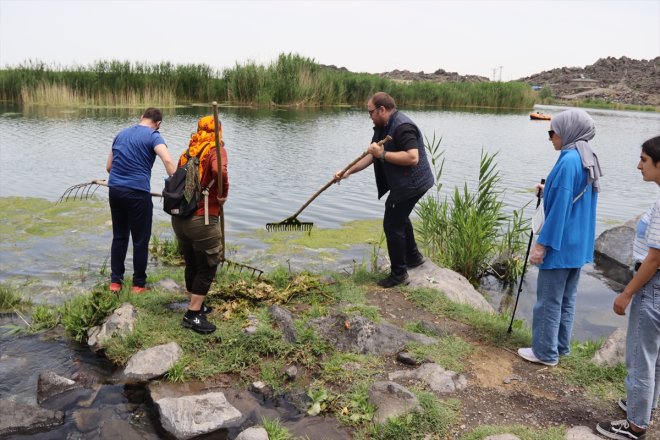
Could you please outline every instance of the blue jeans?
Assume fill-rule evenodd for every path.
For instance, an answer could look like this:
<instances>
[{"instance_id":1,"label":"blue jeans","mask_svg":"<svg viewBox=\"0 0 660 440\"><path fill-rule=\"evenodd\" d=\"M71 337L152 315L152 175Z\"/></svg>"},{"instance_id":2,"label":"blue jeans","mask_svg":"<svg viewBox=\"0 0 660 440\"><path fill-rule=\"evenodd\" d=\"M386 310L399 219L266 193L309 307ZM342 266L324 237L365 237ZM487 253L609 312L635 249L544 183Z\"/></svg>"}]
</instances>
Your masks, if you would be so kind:
<instances>
[{"instance_id":1,"label":"blue jeans","mask_svg":"<svg viewBox=\"0 0 660 440\"><path fill-rule=\"evenodd\" d=\"M568 269L539 269L537 281L537 301L533 309L532 336L532 350L537 358L546 362L557 362L560 355L570 354L570 342L574 318L577 289L580 273L580 268L570 268Z\"/></svg>"},{"instance_id":2,"label":"blue jeans","mask_svg":"<svg viewBox=\"0 0 660 440\"><path fill-rule=\"evenodd\" d=\"M122 187L109 187L109 201L111 212L113 231L113 237L111 249L111 282L122 283L125 270L125 261L130 237L133 242L133 286L145 287L147 277L146 272L148 261L148 247L151 234L153 210L153 203L150 193Z\"/></svg>"},{"instance_id":3,"label":"blue jeans","mask_svg":"<svg viewBox=\"0 0 660 440\"><path fill-rule=\"evenodd\" d=\"M647 429L649 424L652 409L656 408L660 394L660 273L656 275L634 295L630 306L626 345L626 361L627 419L640 428Z\"/></svg>"}]
</instances>

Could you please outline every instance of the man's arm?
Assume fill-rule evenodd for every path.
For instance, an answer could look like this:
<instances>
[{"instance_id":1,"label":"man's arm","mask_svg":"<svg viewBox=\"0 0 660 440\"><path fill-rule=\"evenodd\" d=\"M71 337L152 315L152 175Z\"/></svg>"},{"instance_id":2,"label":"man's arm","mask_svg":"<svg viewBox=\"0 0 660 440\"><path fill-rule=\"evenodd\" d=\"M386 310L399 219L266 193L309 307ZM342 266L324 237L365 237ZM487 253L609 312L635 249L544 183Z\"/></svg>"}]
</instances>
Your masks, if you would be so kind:
<instances>
[{"instance_id":1,"label":"man's arm","mask_svg":"<svg viewBox=\"0 0 660 440\"><path fill-rule=\"evenodd\" d=\"M176 170L176 164L172 160L166 145L164 144L159 144L153 149L159 157L163 163L165 167L167 175L169 176L173 175Z\"/></svg>"},{"instance_id":2,"label":"man's arm","mask_svg":"<svg viewBox=\"0 0 660 440\"><path fill-rule=\"evenodd\" d=\"M108 173L110 173L112 166L113 154L112 147L111 149L108 156L106 164L106 169Z\"/></svg>"}]
</instances>

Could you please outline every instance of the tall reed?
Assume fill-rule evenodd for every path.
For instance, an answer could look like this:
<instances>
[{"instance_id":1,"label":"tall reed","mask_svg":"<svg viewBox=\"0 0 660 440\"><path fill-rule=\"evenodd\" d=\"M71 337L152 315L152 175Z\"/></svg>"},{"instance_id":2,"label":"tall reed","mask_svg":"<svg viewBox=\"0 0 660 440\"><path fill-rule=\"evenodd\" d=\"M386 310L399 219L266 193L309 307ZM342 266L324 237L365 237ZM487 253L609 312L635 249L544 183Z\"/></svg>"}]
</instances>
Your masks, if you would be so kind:
<instances>
[{"instance_id":1,"label":"tall reed","mask_svg":"<svg viewBox=\"0 0 660 440\"><path fill-rule=\"evenodd\" d=\"M416 227L416 234L420 244L431 259L462 274L475 285L486 273L495 273L507 281L511 281L520 275L522 266L520 254L524 251L524 236L528 222L524 220L522 210L516 211L511 215L505 214L503 208L503 191L499 189L500 176L495 160L497 153L491 154L482 151L479 167L479 177L476 191L470 191L466 182L462 188L455 187L450 199L441 195L441 177L444 164L443 153L439 148L441 139L435 141L435 135L430 142L426 139L425 145L435 171L436 183L435 191L428 195L420 201L416 209L420 221Z\"/></svg>"},{"instance_id":2,"label":"tall reed","mask_svg":"<svg viewBox=\"0 0 660 440\"><path fill-rule=\"evenodd\" d=\"M66 67L35 61L0 70L0 99L28 104L41 104L46 98L49 105L133 105L157 103L162 106L199 102L218 101L241 105L268 106L308 106L363 105L375 91L385 91L394 96L400 106L527 108L533 107L535 96L528 85L521 83L440 83L416 81L408 83L390 80L375 74L346 72L321 66L312 59L289 53L283 54L266 66L250 61L219 72L206 65L200 64L175 65L165 62L158 64L135 63L116 61L100 61L88 66Z\"/></svg>"}]
</instances>

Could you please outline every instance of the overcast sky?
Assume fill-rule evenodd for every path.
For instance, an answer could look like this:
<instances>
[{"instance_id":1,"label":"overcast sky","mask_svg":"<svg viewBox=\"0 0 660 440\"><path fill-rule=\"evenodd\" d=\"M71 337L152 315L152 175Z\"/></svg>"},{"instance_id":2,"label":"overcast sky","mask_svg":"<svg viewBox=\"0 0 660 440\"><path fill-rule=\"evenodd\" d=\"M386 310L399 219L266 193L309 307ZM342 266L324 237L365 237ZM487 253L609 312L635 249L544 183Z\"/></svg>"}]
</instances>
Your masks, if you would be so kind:
<instances>
[{"instance_id":1,"label":"overcast sky","mask_svg":"<svg viewBox=\"0 0 660 440\"><path fill-rule=\"evenodd\" d=\"M214 1L142 0L124 1L96 0L62 1L0 0L0 66L14 66L29 59L64 65L86 65L95 61L112 59L148 62L203 63L221 69L251 60L266 64L274 60L280 52L292 52L311 58L319 63L347 67L350 71L377 73L396 69L430 73L438 69L493 78L493 74L505 80L515 79L557 67L570 66L584 67L606 56L650 59L660 55L660 0L626 1L361 1Z\"/></svg>"}]
</instances>

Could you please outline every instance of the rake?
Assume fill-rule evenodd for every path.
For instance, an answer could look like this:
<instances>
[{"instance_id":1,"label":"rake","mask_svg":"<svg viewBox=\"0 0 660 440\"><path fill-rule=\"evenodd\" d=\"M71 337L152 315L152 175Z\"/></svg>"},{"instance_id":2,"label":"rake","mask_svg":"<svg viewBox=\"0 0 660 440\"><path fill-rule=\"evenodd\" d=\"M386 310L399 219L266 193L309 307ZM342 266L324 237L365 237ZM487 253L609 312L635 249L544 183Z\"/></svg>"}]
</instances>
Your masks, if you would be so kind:
<instances>
[{"instance_id":1,"label":"rake","mask_svg":"<svg viewBox=\"0 0 660 440\"><path fill-rule=\"evenodd\" d=\"M90 198L93 196L100 186L108 187L107 181L102 179L97 179L90 182L78 184L67 188L59 199L57 203L67 202L70 198L72 201L79 200L85 200ZM162 197L162 193L151 192L150 194L155 197Z\"/></svg>"},{"instance_id":2,"label":"rake","mask_svg":"<svg viewBox=\"0 0 660 440\"><path fill-rule=\"evenodd\" d=\"M219 267L230 272L236 272L240 274L244 271L259 280L263 272L263 271L254 267L241 263L231 261L226 259L225 254L225 232L224 207L221 205L219 212L219 217L221 229L221 245L222 243ZM219 134L219 126L218 105L216 101L212 103L213 109L216 149L216 156L218 167L218 197L221 197L223 193L222 163L221 148L218 144Z\"/></svg>"},{"instance_id":3,"label":"rake","mask_svg":"<svg viewBox=\"0 0 660 440\"><path fill-rule=\"evenodd\" d=\"M311 231L313 224L312 222L300 222L296 217L323 192L327 189L334 183L339 181L334 177L315 193L296 213L289 217L278 223L267 223L266 226L267 231ZM366 150L342 170L338 174L341 176L349 170L353 166L369 154ZM380 140L377 144L380 146L392 139L388 134L384 139Z\"/></svg>"}]
</instances>

